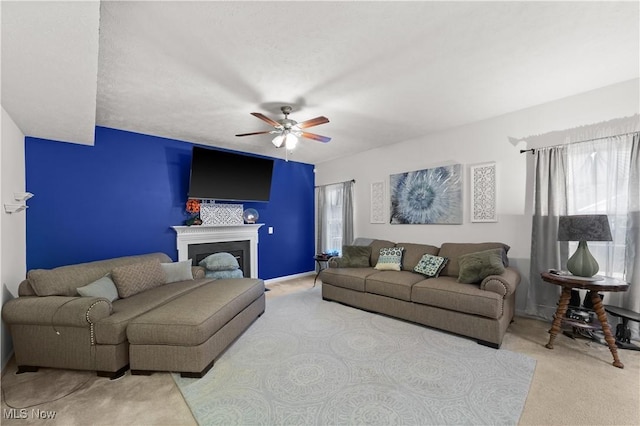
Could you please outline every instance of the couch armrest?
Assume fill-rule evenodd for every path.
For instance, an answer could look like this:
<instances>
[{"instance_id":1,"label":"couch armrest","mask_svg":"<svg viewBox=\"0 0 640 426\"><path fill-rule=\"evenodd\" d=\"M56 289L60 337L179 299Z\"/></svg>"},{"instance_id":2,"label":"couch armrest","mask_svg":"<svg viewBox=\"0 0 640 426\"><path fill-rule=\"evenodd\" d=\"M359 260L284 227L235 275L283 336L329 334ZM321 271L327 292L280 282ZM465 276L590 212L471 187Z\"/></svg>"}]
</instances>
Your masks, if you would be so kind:
<instances>
[{"instance_id":1,"label":"couch armrest","mask_svg":"<svg viewBox=\"0 0 640 426\"><path fill-rule=\"evenodd\" d=\"M75 327L89 327L98 321L112 314L112 305L108 299L95 297L81 297L49 296L41 297L35 296L33 297L21 297L8 301L2 308L2 318L7 324L68 326Z\"/></svg>"},{"instance_id":2,"label":"couch armrest","mask_svg":"<svg viewBox=\"0 0 640 426\"><path fill-rule=\"evenodd\" d=\"M506 297L514 293L520 281L520 275L518 271L511 267L507 267L502 275L491 275L485 278L481 283L480 288L484 290L491 291L501 295L501 296Z\"/></svg>"},{"instance_id":3,"label":"couch armrest","mask_svg":"<svg viewBox=\"0 0 640 426\"><path fill-rule=\"evenodd\" d=\"M201 266L192 266L191 268L193 276L194 279L203 278L205 277L206 270L207 269Z\"/></svg>"}]
</instances>

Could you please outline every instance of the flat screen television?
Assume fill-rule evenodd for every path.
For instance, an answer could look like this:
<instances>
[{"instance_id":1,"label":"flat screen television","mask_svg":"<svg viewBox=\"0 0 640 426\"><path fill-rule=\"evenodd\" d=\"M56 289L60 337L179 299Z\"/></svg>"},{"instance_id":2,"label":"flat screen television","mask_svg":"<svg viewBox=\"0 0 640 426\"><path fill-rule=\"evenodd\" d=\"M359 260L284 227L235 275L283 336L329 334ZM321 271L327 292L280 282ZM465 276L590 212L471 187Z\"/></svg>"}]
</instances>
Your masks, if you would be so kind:
<instances>
[{"instance_id":1,"label":"flat screen television","mask_svg":"<svg viewBox=\"0 0 640 426\"><path fill-rule=\"evenodd\" d=\"M274 161L273 159L257 157L193 146L188 198L211 200L238 201L252 201L269 202Z\"/></svg>"}]
</instances>

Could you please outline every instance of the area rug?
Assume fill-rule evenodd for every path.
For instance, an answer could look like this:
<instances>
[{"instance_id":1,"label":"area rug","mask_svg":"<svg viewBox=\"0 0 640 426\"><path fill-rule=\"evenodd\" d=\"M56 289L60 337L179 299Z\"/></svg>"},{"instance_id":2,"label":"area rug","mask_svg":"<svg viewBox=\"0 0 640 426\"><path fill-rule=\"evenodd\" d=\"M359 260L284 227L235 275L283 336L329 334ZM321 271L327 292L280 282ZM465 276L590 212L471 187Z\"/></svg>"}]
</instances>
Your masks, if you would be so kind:
<instances>
[{"instance_id":1,"label":"area rug","mask_svg":"<svg viewBox=\"0 0 640 426\"><path fill-rule=\"evenodd\" d=\"M535 359L502 349L496 350L479 345L475 341L395 319L322 300L320 290L316 288L267 300L266 312L218 359L211 370L202 379L188 379L172 374L199 425L516 425L521 415L535 368Z\"/></svg>"}]
</instances>

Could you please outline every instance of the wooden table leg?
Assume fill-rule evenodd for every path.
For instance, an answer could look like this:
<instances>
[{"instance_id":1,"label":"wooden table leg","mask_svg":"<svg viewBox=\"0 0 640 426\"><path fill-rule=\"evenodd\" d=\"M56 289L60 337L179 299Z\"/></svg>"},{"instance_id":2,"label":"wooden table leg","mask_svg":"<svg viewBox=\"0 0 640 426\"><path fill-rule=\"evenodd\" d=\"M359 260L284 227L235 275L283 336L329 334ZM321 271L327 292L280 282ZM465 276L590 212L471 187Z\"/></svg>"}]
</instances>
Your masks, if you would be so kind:
<instances>
[{"instance_id":1,"label":"wooden table leg","mask_svg":"<svg viewBox=\"0 0 640 426\"><path fill-rule=\"evenodd\" d=\"M562 318L565 316L571 296L571 289L567 287L563 287L559 302L554 318L551 329L549 331L550 337L549 342L544 346L549 349L553 349L553 343L556 337L560 331L561 327Z\"/></svg>"},{"instance_id":2,"label":"wooden table leg","mask_svg":"<svg viewBox=\"0 0 640 426\"><path fill-rule=\"evenodd\" d=\"M617 346L615 342L615 338L613 337L601 299L596 291L590 291L593 307L601 324L602 329L605 336L605 340L607 344L614 359L613 365L619 368L624 368L623 363L619 359L617 351Z\"/></svg>"}]
</instances>

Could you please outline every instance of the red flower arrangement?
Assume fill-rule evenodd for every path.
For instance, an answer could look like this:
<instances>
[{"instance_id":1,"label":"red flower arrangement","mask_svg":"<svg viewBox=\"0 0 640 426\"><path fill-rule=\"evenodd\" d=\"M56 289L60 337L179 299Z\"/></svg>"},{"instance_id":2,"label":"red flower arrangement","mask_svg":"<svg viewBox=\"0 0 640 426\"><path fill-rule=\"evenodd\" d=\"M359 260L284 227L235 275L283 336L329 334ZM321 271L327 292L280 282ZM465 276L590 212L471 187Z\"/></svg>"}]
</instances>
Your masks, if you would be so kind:
<instances>
[{"instance_id":1,"label":"red flower arrangement","mask_svg":"<svg viewBox=\"0 0 640 426\"><path fill-rule=\"evenodd\" d=\"M195 199L188 199L186 203L186 211L191 214L196 214L200 212L200 201L199 201Z\"/></svg>"},{"instance_id":2,"label":"red flower arrangement","mask_svg":"<svg viewBox=\"0 0 640 426\"><path fill-rule=\"evenodd\" d=\"M200 208L200 201L195 199L187 199L185 211L191 216L188 220L184 221L187 226L197 225L201 225L202 221L199 216Z\"/></svg>"}]
</instances>

